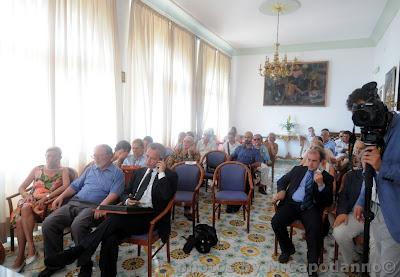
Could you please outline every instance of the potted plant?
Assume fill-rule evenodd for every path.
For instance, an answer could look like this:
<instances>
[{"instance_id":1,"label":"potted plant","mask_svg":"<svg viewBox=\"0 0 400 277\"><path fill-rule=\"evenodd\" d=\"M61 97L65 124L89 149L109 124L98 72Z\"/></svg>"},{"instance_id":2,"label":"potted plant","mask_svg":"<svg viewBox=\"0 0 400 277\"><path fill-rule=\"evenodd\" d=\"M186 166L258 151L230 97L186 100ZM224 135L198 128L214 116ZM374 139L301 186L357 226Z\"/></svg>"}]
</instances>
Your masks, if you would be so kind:
<instances>
[{"instance_id":1,"label":"potted plant","mask_svg":"<svg viewBox=\"0 0 400 277\"><path fill-rule=\"evenodd\" d=\"M289 135L293 132L296 125L296 123L292 121L291 116L289 115L286 121L284 122L286 123L281 124L282 129L286 130L287 134Z\"/></svg>"}]
</instances>

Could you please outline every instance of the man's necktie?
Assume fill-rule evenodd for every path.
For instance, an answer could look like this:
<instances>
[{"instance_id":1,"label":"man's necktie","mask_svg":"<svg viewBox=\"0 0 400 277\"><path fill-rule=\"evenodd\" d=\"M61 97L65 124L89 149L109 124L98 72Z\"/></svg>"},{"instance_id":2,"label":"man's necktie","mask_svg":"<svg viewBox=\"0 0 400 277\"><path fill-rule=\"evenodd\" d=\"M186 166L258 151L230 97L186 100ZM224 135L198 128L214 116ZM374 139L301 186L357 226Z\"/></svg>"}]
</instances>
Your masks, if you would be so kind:
<instances>
[{"instance_id":1,"label":"man's necktie","mask_svg":"<svg viewBox=\"0 0 400 277\"><path fill-rule=\"evenodd\" d=\"M139 188L135 194L134 197L135 200L140 200L147 188L150 182L152 174L152 172L154 171L150 170L145 177L142 183L141 183Z\"/></svg>"},{"instance_id":2,"label":"man's necktie","mask_svg":"<svg viewBox=\"0 0 400 277\"><path fill-rule=\"evenodd\" d=\"M307 171L307 176L305 182L305 193L303 201L301 205L301 209L303 210L307 210L311 208L313 205L313 194L312 196L314 177L314 172L310 171Z\"/></svg>"}]
</instances>

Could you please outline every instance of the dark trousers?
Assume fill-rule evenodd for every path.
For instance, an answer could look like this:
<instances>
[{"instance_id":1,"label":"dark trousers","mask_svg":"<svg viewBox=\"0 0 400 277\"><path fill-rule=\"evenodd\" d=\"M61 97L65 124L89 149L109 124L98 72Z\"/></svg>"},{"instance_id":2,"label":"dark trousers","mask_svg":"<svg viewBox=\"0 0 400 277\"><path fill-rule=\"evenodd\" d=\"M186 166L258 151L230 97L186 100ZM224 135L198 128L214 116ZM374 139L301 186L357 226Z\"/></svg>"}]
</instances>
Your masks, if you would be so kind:
<instances>
[{"instance_id":1,"label":"dark trousers","mask_svg":"<svg viewBox=\"0 0 400 277\"><path fill-rule=\"evenodd\" d=\"M44 221L42 225L42 231L44 243L44 251L45 257L49 257L55 255L63 250L63 235L65 227L71 227L71 234L76 245L79 244L86 235L90 233L92 227L96 226L100 222L93 219L93 211L98 204L82 201L76 198L72 198L69 202L50 214Z\"/></svg>"},{"instance_id":2,"label":"dark trousers","mask_svg":"<svg viewBox=\"0 0 400 277\"><path fill-rule=\"evenodd\" d=\"M118 248L120 241L132 235L140 235L148 232L149 228L149 222L154 218L154 214L126 215L122 215L112 214L105 219L93 232L86 236L80 245L85 249L79 258L78 265L82 265L89 261L100 243L102 243L100 254L99 266L101 270L101 276L117 276Z\"/></svg>"},{"instance_id":3,"label":"dark trousers","mask_svg":"<svg viewBox=\"0 0 400 277\"><path fill-rule=\"evenodd\" d=\"M289 237L287 228L294 220L300 220L305 227L307 247L307 258L309 264L317 264L322 244L321 226L322 222L322 212L317 208L315 206L310 209L302 211L299 203L291 202L287 202L279 206L277 211L271 221L272 227L279 241L280 247L282 252L289 252L294 247Z\"/></svg>"}]
</instances>

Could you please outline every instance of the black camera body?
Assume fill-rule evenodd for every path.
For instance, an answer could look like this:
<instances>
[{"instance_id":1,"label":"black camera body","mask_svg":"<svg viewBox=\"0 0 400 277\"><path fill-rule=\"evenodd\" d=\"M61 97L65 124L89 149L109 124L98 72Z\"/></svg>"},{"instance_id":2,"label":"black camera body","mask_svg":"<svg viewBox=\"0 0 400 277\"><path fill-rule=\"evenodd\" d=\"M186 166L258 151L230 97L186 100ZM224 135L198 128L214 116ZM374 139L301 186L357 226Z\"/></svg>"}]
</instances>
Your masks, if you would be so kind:
<instances>
[{"instance_id":1,"label":"black camera body","mask_svg":"<svg viewBox=\"0 0 400 277\"><path fill-rule=\"evenodd\" d=\"M374 82L371 82L364 85L361 89L362 92L365 93L367 101L359 104L353 104L352 110L353 114L352 118L354 125L360 127L362 136L361 135L361 140L368 145L376 145L383 146L383 137L386 131L389 119L389 113L387 108L383 102L379 98L376 87L378 83Z\"/></svg>"}]
</instances>

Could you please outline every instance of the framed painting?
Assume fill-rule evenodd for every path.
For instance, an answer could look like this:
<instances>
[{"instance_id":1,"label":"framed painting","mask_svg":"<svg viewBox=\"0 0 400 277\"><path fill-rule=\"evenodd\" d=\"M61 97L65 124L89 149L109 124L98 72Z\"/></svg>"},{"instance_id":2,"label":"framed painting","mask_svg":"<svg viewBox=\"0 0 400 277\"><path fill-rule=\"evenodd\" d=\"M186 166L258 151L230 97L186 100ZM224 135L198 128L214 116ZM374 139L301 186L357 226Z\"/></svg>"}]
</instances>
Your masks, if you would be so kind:
<instances>
[{"instance_id":1,"label":"framed painting","mask_svg":"<svg viewBox=\"0 0 400 277\"><path fill-rule=\"evenodd\" d=\"M273 106L326 106L327 93L328 61L322 61L320 62L299 62L295 63L292 73L287 78L276 79L265 77L264 86L264 96L263 105L266 106L272 105Z\"/></svg>"},{"instance_id":2,"label":"framed painting","mask_svg":"<svg viewBox=\"0 0 400 277\"><path fill-rule=\"evenodd\" d=\"M397 106L397 102L395 100L395 95L396 75L396 67L393 67L390 71L386 73L385 77L384 94L384 102L387 106L390 111L393 111L396 106Z\"/></svg>"}]
</instances>

